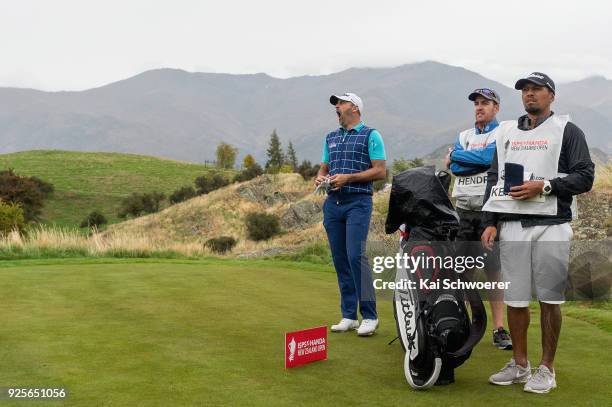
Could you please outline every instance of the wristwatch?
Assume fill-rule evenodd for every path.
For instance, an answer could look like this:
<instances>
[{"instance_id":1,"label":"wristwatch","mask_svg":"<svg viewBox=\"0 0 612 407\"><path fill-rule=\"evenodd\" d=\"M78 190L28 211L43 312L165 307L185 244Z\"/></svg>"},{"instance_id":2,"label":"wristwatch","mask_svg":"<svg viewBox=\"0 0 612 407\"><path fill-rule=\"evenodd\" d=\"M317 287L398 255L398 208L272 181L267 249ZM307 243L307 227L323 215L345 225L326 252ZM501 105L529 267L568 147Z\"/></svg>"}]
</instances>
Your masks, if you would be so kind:
<instances>
[{"instance_id":1,"label":"wristwatch","mask_svg":"<svg viewBox=\"0 0 612 407\"><path fill-rule=\"evenodd\" d=\"M549 181L545 180L542 192L542 194L546 196L551 194L552 190L552 189L551 185Z\"/></svg>"}]
</instances>

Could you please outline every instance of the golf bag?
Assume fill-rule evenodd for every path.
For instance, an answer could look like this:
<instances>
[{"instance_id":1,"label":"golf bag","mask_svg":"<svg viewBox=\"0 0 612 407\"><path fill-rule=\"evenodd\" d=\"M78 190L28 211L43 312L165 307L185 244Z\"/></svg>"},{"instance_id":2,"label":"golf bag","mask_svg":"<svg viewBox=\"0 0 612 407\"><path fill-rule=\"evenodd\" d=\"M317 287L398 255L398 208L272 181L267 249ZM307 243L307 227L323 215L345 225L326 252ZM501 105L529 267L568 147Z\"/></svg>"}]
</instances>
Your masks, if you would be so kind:
<instances>
[{"instance_id":1,"label":"golf bag","mask_svg":"<svg viewBox=\"0 0 612 407\"><path fill-rule=\"evenodd\" d=\"M400 256L406 253L413 259L420 258L424 260L418 266L413 262L410 270L399 266L396 271L396 282L412 282L410 286L395 290L393 303L398 335L405 353L404 368L406 378L411 387L425 390L435 384L442 385L454 382L454 369L462 364L469 358L472 348L482 339L486 326L486 312L478 291L444 288L443 281L456 282L460 277L453 269L447 268L439 261L425 262L426 258L447 258L454 255L453 241L459 225L459 219L448 197L449 176L446 172L435 173L434 167L420 167L404 171L393 178L388 216L385 227L387 233L393 233L403 224L405 228L400 245ZM471 319L466 306L466 300L471 306Z\"/></svg>"}]
</instances>

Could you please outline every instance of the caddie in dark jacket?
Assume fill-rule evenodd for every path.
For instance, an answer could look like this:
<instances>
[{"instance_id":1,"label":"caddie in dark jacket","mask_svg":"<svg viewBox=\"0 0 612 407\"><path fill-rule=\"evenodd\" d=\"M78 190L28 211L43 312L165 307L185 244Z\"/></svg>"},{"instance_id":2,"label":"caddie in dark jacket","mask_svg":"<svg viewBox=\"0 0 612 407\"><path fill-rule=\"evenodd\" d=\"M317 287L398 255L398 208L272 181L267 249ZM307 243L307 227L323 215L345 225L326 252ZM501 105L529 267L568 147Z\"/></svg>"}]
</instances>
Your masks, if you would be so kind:
<instances>
[{"instance_id":1,"label":"caddie in dark jacket","mask_svg":"<svg viewBox=\"0 0 612 407\"><path fill-rule=\"evenodd\" d=\"M568 270L570 242L574 234L569 223L575 214L574 196L591 190L594 179L594 168L584 134L567 116L553 114L550 107L555 98L555 84L546 74L534 72L516 82L515 88L522 91L522 100L527 114L515 121L501 122L496 132L496 153L489 171L483 213L486 226L481 239L486 247L491 248L499 229L500 251L502 279L511 284L504 294L504 300L508 307L508 321L513 344L513 358L500 371L489 378L490 383L501 385L524 383L525 392L546 393L557 386L553 364L562 321L560 306L563 302ZM541 312L542 356L538 367L532 375L527 355L527 331L529 324L529 304L534 286Z\"/></svg>"}]
</instances>

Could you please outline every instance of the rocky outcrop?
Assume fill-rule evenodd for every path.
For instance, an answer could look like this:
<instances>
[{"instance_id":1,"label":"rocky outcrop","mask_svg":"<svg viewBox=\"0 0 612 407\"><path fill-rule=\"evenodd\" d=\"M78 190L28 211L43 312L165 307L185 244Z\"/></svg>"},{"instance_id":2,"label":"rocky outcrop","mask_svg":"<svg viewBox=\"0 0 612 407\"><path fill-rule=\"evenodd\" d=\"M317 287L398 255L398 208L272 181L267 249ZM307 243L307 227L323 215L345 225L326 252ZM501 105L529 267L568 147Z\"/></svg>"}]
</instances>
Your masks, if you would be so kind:
<instances>
[{"instance_id":1,"label":"rocky outcrop","mask_svg":"<svg viewBox=\"0 0 612 407\"><path fill-rule=\"evenodd\" d=\"M322 221L323 217L322 210L322 205L313 201L305 199L294 204L290 205L289 209L281 216L281 224L284 229L289 230L293 230L299 228L303 228Z\"/></svg>"},{"instance_id":2,"label":"rocky outcrop","mask_svg":"<svg viewBox=\"0 0 612 407\"><path fill-rule=\"evenodd\" d=\"M266 174L255 179L240 186L236 189L236 193L243 199L256 203L262 204L268 208L277 204L290 203L304 196L304 194L299 192L283 191L279 190L279 185L274 179L275 176Z\"/></svg>"}]
</instances>

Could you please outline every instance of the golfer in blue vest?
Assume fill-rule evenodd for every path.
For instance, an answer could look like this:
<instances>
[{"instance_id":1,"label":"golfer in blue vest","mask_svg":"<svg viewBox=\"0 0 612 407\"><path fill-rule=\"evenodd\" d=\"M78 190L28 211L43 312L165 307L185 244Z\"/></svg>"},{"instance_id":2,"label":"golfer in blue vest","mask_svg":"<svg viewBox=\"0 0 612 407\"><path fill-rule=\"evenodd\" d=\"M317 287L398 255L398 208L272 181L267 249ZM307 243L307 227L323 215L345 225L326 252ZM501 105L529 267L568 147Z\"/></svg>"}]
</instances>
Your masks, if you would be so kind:
<instances>
[{"instance_id":1,"label":"golfer in blue vest","mask_svg":"<svg viewBox=\"0 0 612 407\"><path fill-rule=\"evenodd\" d=\"M345 332L356 329L359 336L371 336L378 326L375 297L370 269L365 252L365 248L372 209L373 181L386 178L386 157L382 137L378 131L365 125L362 120L363 108L363 100L353 93L330 96L330 103L334 106L341 127L328 134L325 138L320 169L314 183L318 187L323 183L330 183L330 189L323 208L324 218L323 222L327 233L340 291L342 319L339 323L331 327L332 332ZM358 322L358 310L362 316L362 323Z\"/></svg>"}]
</instances>

